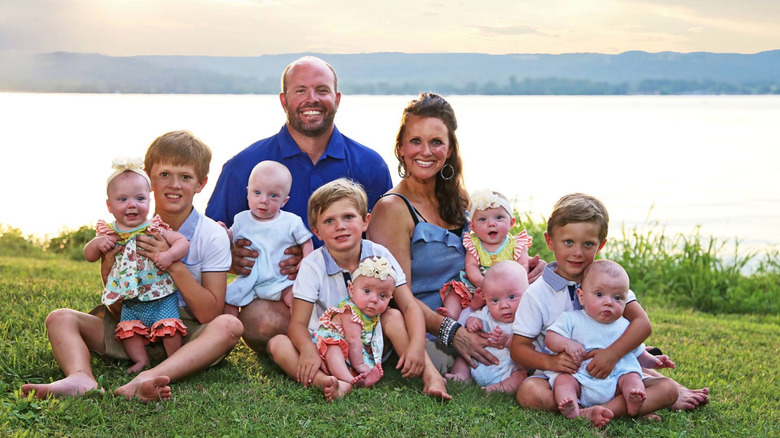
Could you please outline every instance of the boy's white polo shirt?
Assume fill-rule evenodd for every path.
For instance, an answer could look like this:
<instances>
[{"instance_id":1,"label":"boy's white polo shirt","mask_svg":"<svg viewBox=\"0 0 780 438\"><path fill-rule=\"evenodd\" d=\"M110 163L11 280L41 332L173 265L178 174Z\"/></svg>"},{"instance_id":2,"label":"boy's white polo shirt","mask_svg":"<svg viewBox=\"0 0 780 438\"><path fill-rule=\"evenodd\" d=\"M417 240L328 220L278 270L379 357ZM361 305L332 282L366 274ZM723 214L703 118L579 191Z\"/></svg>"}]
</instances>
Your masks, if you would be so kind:
<instances>
[{"instance_id":1,"label":"boy's white polo shirt","mask_svg":"<svg viewBox=\"0 0 780 438\"><path fill-rule=\"evenodd\" d=\"M232 259L228 234L221 226L211 219L203 215L193 208L190 214L178 231L189 241L190 245L188 252L182 262L200 285L203 272L228 272L231 266ZM177 291L180 307L187 307L180 293Z\"/></svg>"},{"instance_id":2,"label":"boy's white polo shirt","mask_svg":"<svg viewBox=\"0 0 780 438\"><path fill-rule=\"evenodd\" d=\"M552 354L545 346L544 341L547 329L554 323L563 312L574 310L568 290L569 285L576 285L575 282L567 280L556 273L557 262L548 263L543 272L542 278L532 283L524 293L518 306L512 329L514 334L534 339L533 343L536 350L548 354ZM629 289L626 302L637 301L634 292Z\"/></svg>"},{"instance_id":3,"label":"boy's white polo shirt","mask_svg":"<svg viewBox=\"0 0 780 438\"><path fill-rule=\"evenodd\" d=\"M346 285L345 272L350 280L352 274L339 267L324 245L311 253L303 259L293 287L293 294L294 298L303 300L314 304L308 327L311 332L315 331L320 327L319 318L328 308L336 305L342 299L348 297L348 290ZM376 243L366 240L362 240L360 260L372 256L380 256L388 259L396 272L396 287L406 284L405 274L396 260L386 248Z\"/></svg>"}]
</instances>

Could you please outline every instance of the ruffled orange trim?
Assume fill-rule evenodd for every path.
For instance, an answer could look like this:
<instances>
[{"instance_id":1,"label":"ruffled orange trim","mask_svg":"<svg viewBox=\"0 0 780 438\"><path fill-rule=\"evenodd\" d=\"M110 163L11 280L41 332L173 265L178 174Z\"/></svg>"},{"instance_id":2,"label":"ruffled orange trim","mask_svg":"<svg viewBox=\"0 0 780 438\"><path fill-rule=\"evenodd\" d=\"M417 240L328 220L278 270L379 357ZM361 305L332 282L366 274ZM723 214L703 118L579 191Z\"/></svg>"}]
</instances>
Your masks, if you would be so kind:
<instances>
[{"instance_id":1,"label":"ruffled orange trim","mask_svg":"<svg viewBox=\"0 0 780 438\"><path fill-rule=\"evenodd\" d=\"M149 343L150 330L139 320L132 320L130 321L121 321L117 324L117 328L115 330L115 335L116 339L121 340L127 339L137 335L144 338L145 344Z\"/></svg>"},{"instance_id":2,"label":"ruffled orange trim","mask_svg":"<svg viewBox=\"0 0 780 438\"><path fill-rule=\"evenodd\" d=\"M155 342L166 336L172 336L179 332L183 336L187 335L186 327L179 318L167 318L154 323L151 329L150 342Z\"/></svg>"},{"instance_id":3,"label":"ruffled orange trim","mask_svg":"<svg viewBox=\"0 0 780 438\"><path fill-rule=\"evenodd\" d=\"M331 319L337 314L344 314L349 309L350 320L355 323L360 325L361 331L365 330L364 322L361 319L356 313L354 309L347 305L345 306L341 308L334 306L327 309L319 319L320 324L324 327L335 330L344 337L345 335L343 329L340 325L336 325Z\"/></svg>"},{"instance_id":4,"label":"ruffled orange trim","mask_svg":"<svg viewBox=\"0 0 780 438\"><path fill-rule=\"evenodd\" d=\"M516 261L522 261L523 258L528 257L527 252L528 248L532 245L533 238L527 234L526 230L522 230L519 234L514 237L516 243L513 256Z\"/></svg>"},{"instance_id":5,"label":"ruffled orange trim","mask_svg":"<svg viewBox=\"0 0 780 438\"><path fill-rule=\"evenodd\" d=\"M333 346L338 346L341 350L345 360L348 359L348 346L347 342L343 339L325 338L321 336L317 336L316 346L320 356L324 361L328 347Z\"/></svg>"},{"instance_id":6,"label":"ruffled orange trim","mask_svg":"<svg viewBox=\"0 0 780 438\"><path fill-rule=\"evenodd\" d=\"M147 232L157 232L172 231L171 227L161 219L159 215L155 215L150 222L149 226L146 229Z\"/></svg>"},{"instance_id":7,"label":"ruffled orange trim","mask_svg":"<svg viewBox=\"0 0 780 438\"><path fill-rule=\"evenodd\" d=\"M453 280L444 284L440 290L440 295L443 303L449 293L453 292L457 295L461 297L461 307L465 309L465 308L470 306L471 301L472 293L469 289L463 282Z\"/></svg>"}]
</instances>

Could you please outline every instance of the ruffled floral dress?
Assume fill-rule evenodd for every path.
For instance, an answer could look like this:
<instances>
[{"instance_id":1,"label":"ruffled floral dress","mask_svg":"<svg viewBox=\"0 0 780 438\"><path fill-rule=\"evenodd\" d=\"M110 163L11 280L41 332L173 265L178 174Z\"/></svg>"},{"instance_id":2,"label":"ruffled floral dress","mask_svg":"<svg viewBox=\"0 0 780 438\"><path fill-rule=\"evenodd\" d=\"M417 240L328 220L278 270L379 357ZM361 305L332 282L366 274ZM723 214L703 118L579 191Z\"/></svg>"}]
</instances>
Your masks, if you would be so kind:
<instances>
[{"instance_id":1,"label":"ruffled floral dress","mask_svg":"<svg viewBox=\"0 0 780 438\"><path fill-rule=\"evenodd\" d=\"M527 249L531 246L533 239L527 234L526 230L523 230L515 236L507 235L502 245L496 251L491 252L484 248L478 236L473 231L463 237L463 245L467 253L467 257L471 256L478 260L480 267L480 271L484 274L493 265L501 261L518 261L527 253ZM469 307L474 292L476 288L468 279L465 271L460 271L460 281L454 280L445 284L440 291L442 302L451 291L457 294L461 299L461 304L462 308Z\"/></svg>"},{"instance_id":2,"label":"ruffled floral dress","mask_svg":"<svg viewBox=\"0 0 780 438\"><path fill-rule=\"evenodd\" d=\"M316 345L321 357L324 359L328 347L335 345L341 349L347 364L351 366L348 355L348 345L342 327L336 324L332 319L336 314L344 314L348 308L351 315L350 319L361 326L361 339L363 346L363 359L365 364L372 368L381 361L383 347L380 320L380 316L368 317L348 298L344 298L335 306L328 308L320 318L320 327L312 335L312 340Z\"/></svg>"},{"instance_id":3,"label":"ruffled floral dress","mask_svg":"<svg viewBox=\"0 0 780 438\"><path fill-rule=\"evenodd\" d=\"M117 244L124 247L116 254L111 270L108 275L105 289L102 299L103 304L109 305L123 299L122 316L116 330L116 338L125 339L137 334L145 337L149 343L161 337L179 332L186 336L186 328L179 318L175 284L169 273L157 267L152 260L137 253L136 236L153 232L171 231L170 226L161 220L158 214L152 220L132 230L124 231L118 229L115 223L108 224L102 220L97 221L96 236L113 235L117 236ZM156 303L165 310L157 309ZM147 303L139 306L138 303ZM135 310L129 311L132 306Z\"/></svg>"}]
</instances>

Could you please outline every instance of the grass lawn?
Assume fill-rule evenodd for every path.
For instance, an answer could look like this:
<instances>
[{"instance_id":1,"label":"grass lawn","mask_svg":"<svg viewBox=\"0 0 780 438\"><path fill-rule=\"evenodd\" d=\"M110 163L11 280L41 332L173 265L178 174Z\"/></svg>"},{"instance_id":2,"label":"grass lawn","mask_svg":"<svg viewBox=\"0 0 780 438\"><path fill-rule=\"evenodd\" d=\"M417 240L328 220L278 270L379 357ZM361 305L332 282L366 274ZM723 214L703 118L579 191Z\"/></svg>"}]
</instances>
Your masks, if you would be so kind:
<instances>
[{"instance_id":1,"label":"grass lawn","mask_svg":"<svg viewBox=\"0 0 780 438\"><path fill-rule=\"evenodd\" d=\"M54 308L67 307L87 311L99 303L101 290L97 265L56 258L0 257L0 390L0 436L383 436L637 436L692 437L715 436L744 437L780 436L780 379L779 352L780 316L716 315L654 307L647 308L656 329L647 344L661 347L677 363L677 369L663 372L690 387L709 386L712 402L691 412L661 412L662 423L640 422L628 419L613 420L604 430L595 430L585 421L569 421L559 415L519 409L512 395L500 394L487 396L474 386L450 384L453 401L441 402L422 395L420 379L405 380L387 365L385 377L373 390L357 390L343 400L328 404L316 389L304 389L289 379L265 357L259 357L241 344L220 365L173 385L173 397L165 402L142 404L96 392L77 399L20 399L19 388L24 382L49 382L63 377L47 340L43 320ZM107 391L127 381L126 364L93 356L93 371Z\"/></svg>"}]
</instances>

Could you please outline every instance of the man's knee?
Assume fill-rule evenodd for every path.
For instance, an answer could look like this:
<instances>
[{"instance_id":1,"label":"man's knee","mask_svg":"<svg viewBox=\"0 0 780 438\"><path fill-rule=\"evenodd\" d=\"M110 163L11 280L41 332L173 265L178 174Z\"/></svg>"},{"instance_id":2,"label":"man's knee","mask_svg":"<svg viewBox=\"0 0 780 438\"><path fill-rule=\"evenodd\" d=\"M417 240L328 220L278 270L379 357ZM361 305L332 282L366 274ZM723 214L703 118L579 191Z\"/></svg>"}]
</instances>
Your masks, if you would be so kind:
<instances>
[{"instance_id":1,"label":"man's knee","mask_svg":"<svg viewBox=\"0 0 780 438\"><path fill-rule=\"evenodd\" d=\"M237 318L231 315L223 314L214 319L209 325L214 325L222 330L232 339L236 342L240 339L244 332L244 327L241 321Z\"/></svg>"}]
</instances>

